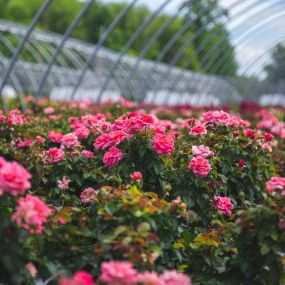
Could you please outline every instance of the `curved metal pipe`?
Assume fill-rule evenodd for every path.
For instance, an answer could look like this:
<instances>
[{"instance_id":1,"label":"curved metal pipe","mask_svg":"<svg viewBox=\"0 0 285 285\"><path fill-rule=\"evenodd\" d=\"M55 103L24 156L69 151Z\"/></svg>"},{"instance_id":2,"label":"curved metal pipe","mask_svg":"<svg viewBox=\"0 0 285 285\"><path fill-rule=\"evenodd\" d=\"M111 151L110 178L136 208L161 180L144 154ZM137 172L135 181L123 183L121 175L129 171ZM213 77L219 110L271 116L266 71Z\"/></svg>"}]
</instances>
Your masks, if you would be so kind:
<instances>
[{"instance_id":1,"label":"curved metal pipe","mask_svg":"<svg viewBox=\"0 0 285 285\"><path fill-rule=\"evenodd\" d=\"M13 68L18 57L21 52L21 51L30 35L41 16L49 6L50 5L52 0L45 0L45 1L39 10L36 14L24 37L22 39L20 43L14 53L6 70L5 71L0 87L0 97L4 107L7 107L5 101L2 97L2 92L5 85Z\"/></svg>"},{"instance_id":2,"label":"curved metal pipe","mask_svg":"<svg viewBox=\"0 0 285 285\"><path fill-rule=\"evenodd\" d=\"M103 85L99 94L97 102L98 101L99 103L104 92L107 88L115 70L118 66L122 60L125 53L129 50L132 45L143 31L150 25L157 16L172 0L165 0L152 14L148 16L142 24L136 31L135 33L126 44L120 54L117 60L112 66L109 74Z\"/></svg>"},{"instance_id":3,"label":"curved metal pipe","mask_svg":"<svg viewBox=\"0 0 285 285\"><path fill-rule=\"evenodd\" d=\"M50 60L46 70L43 76L38 89L36 92L36 96L38 99L41 95L48 76L51 70L53 64L57 58L61 51L70 34L74 29L79 21L88 10L91 5L93 2L93 0L88 0L83 7L72 22L71 24L66 31L60 43L57 47L55 52Z\"/></svg>"}]
</instances>

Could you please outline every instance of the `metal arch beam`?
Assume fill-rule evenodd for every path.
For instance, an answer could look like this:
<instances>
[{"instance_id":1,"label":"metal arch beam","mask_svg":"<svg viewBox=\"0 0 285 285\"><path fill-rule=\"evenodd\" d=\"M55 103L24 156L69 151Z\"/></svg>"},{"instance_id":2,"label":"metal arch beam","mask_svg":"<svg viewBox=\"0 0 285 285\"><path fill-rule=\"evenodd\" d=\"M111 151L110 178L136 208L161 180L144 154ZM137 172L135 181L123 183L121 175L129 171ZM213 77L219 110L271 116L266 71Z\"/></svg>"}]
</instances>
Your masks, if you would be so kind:
<instances>
[{"instance_id":1,"label":"metal arch beam","mask_svg":"<svg viewBox=\"0 0 285 285\"><path fill-rule=\"evenodd\" d=\"M93 0L88 0L83 7L72 22L71 24L66 31L62 38L60 43L57 47L54 54L53 55L49 62L46 70L41 80L39 87L36 92L36 98L37 98L41 95L46 82L48 76L52 68L52 66L55 61L60 53L61 53L62 49L70 34L74 29L79 21L88 10L91 5L93 2Z\"/></svg>"},{"instance_id":2,"label":"metal arch beam","mask_svg":"<svg viewBox=\"0 0 285 285\"><path fill-rule=\"evenodd\" d=\"M203 48L208 44L208 42L216 37L221 35L225 33L223 31L222 33L214 34L214 33L209 37L204 40L198 48L198 49L197 56ZM183 69L188 69L190 65L192 62L193 55L192 55L187 62L183 65ZM245 20L246 22L247 18L245 18L238 24L241 25ZM181 74L181 78L180 76L178 80L180 82L183 78L183 74ZM231 19L237 19L241 16L238 16L238 18L234 17L231 17ZM213 54L209 51L203 58L207 55L211 54ZM252 6L251 9L257 8L256 7L256 6ZM178 83L176 82L174 82L173 85L173 86ZM240 12L237 14L242 15L242 13ZM248 7L246 7L247 9L248 12ZM280 1L282 0L277 0ZM216 46L215 48L217 48ZM256 5L256 2L255 3Z\"/></svg>"},{"instance_id":3,"label":"metal arch beam","mask_svg":"<svg viewBox=\"0 0 285 285\"><path fill-rule=\"evenodd\" d=\"M34 28L36 24L42 15L49 6L51 4L52 0L45 0L45 1L39 10L36 14L27 32L21 41L14 53L10 61L9 65L5 71L0 87L0 98L5 108L6 104L2 97L2 92L11 72L20 53L30 35Z\"/></svg>"},{"instance_id":4,"label":"metal arch beam","mask_svg":"<svg viewBox=\"0 0 285 285\"><path fill-rule=\"evenodd\" d=\"M187 48L193 44L194 40L198 38L205 30L205 26L203 26L190 38L185 42L176 54L172 61L169 63L168 68L161 76L159 81L163 80L165 76L165 79L169 73L174 66L179 60L183 55ZM198 55L199 53L205 45L204 46L202 45L204 41L196 48L200 50L197 53L196 49L191 56L191 60L194 56L194 55ZM233 6L234 7L239 4L239 1L237 0L234 2L233 2L229 8L230 10ZM158 83L156 83L156 84L153 92L154 96L158 89ZM198 16L201 16L205 13L203 13ZM190 61L189 66L192 62L192 59L191 62ZM205 25L207 25L211 22L209 22Z\"/></svg>"},{"instance_id":5,"label":"metal arch beam","mask_svg":"<svg viewBox=\"0 0 285 285\"><path fill-rule=\"evenodd\" d=\"M71 95L71 99L75 98L76 93L80 87L87 71L90 66L94 61L94 65L93 69L94 69L96 65L96 58L99 51L103 46L109 36L113 31L121 20L125 17L129 11L139 0L133 0L129 5L125 6L119 14L113 21L106 31L103 34L99 41L96 45L94 50L91 55L86 62L82 69L78 79L74 88Z\"/></svg>"},{"instance_id":6,"label":"metal arch beam","mask_svg":"<svg viewBox=\"0 0 285 285\"><path fill-rule=\"evenodd\" d=\"M107 88L111 79L112 76L119 63L121 62L123 57L127 52L140 35L153 21L158 15L172 0L164 0L160 6L151 14L147 17L140 27L137 29L135 33L126 44L120 54L117 60L113 65L107 78L103 84L103 85L99 94L97 102L98 101L99 103L104 92Z\"/></svg>"},{"instance_id":7,"label":"metal arch beam","mask_svg":"<svg viewBox=\"0 0 285 285\"><path fill-rule=\"evenodd\" d=\"M177 18L183 10L184 9L179 8L175 14L171 17L168 18L160 28L154 33L141 52L138 57L133 67L130 69L129 74L123 87L122 92L125 90L134 77L139 67L142 60L153 45L155 42L167 29Z\"/></svg>"}]
</instances>

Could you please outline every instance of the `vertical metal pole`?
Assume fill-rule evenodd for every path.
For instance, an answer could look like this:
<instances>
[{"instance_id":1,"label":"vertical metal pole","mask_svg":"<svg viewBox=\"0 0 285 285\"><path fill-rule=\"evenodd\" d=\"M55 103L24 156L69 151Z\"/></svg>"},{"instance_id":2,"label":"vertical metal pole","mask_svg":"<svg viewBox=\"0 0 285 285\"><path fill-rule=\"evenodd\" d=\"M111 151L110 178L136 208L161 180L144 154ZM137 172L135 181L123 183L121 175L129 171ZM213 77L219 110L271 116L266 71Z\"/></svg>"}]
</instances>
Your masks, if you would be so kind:
<instances>
[{"instance_id":1,"label":"vertical metal pole","mask_svg":"<svg viewBox=\"0 0 285 285\"><path fill-rule=\"evenodd\" d=\"M37 98L41 96L44 87L48 76L51 70L52 66L59 55L64 45L70 34L74 29L79 21L88 10L91 5L93 2L93 0L88 0L90 1L86 2L84 6L77 15L76 17L66 31L60 43L57 47L52 57L49 62L45 72L42 78L38 89L36 93Z\"/></svg>"},{"instance_id":2,"label":"vertical metal pole","mask_svg":"<svg viewBox=\"0 0 285 285\"><path fill-rule=\"evenodd\" d=\"M52 0L46 0L41 7L33 19L31 24L28 29L14 53L6 70L5 71L0 87L0 97L2 102L4 106L4 108L6 104L4 99L3 101L2 93L5 85L13 68L20 53L25 44L28 39L34 28L41 16L48 7L51 4Z\"/></svg>"}]
</instances>

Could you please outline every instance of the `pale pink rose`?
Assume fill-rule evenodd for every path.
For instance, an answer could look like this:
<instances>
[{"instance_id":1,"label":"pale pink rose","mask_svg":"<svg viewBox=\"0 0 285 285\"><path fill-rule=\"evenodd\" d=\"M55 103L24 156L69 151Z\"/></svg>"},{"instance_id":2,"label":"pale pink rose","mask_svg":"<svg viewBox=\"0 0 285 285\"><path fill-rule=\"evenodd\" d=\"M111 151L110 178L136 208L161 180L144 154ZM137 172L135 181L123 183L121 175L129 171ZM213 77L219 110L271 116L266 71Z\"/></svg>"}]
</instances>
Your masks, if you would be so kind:
<instances>
[{"instance_id":1,"label":"pale pink rose","mask_svg":"<svg viewBox=\"0 0 285 285\"><path fill-rule=\"evenodd\" d=\"M97 195L98 190L97 192L94 188L89 187L87 188L81 192L80 197L82 203L85 204L94 204L94 201Z\"/></svg>"},{"instance_id":2,"label":"pale pink rose","mask_svg":"<svg viewBox=\"0 0 285 285\"><path fill-rule=\"evenodd\" d=\"M65 176L63 176L62 180L58 180L58 188L62 190L67 190L69 188L69 184L71 181Z\"/></svg>"},{"instance_id":3,"label":"pale pink rose","mask_svg":"<svg viewBox=\"0 0 285 285\"><path fill-rule=\"evenodd\" d=\"M49 131L48 134L49 139L53 142L56 143L60 143L63 136L63 134L61 132Z\"/></svg>"},{"instance_id":4,"label":"pale pink rose","mask_svg":"<svg viewBox=\"0 0 285 285\"><path fill-rule=\"evenodd\" d=\"M31 233L41 234L43 229L43 224L47 222L47 218L51 213L52 211L39 197L28 194L26 197L22 197L18 199L18 205L15 212L12 216L11 220L17 223L17 225L22 227L27 230Z\"/></svg>"},{"instance_id":5,"label":"pale pink rose","mask_svg":"<svg viewBox=\"0 0 285 285\"><path fill-rule=\"evenodd\" d=\"M39 143L43 143L47 140L46 139L40 136L36 136L36 141Z\"/></svg>"},{"instance_id":6,"label":"pale pink rose","mask_svg":"<svg viewBox=\"0 0 285 285\"><path fill-rule=\"evenodd\" d=\"M270 144L267 142L265 143L263 143L262 146L263 149L268 151L271 152L272 152L272 148Z\"/></svg>"},{"instance_id":7,"label":"pale pink rose","mask_svg":"<svg viewBox=\"0 0 285 285\"><path fill-rule=\"evenodd\" d=\"M138 274L137 281L138 282L143 285L166 285L166 284L159 275L155 272L146 272Z\"/></svg>"},{"instance_id":8,"label":"pale pink rose","mask_svg":"<svg viewBox=\"0 0 285 285\"><path fill-rule=\"evenodd\" d=\"M83 126L79 128L78 128L74 131L75 135L80 139L84 139L88 138L90 134L90 130L87 128Z\"/></svg>"},{"instance_id":9,"label":"pale pink rose","mask_svg":"<svg viewBox=\"0 0 285 285\"><path fill-rule=\"evenodd\" d=\"M24 114L18 114L20 113L19 110L11 110L8 117L7 122L8 125L11 126L22 126L24 123Z\"/></svg>"},{"instance_id":10,"label":"pale pink rose","mask_svg":"<svg viewBox=\"0 0 285 285\"><path fill-rule=\"evenodd\" d=\"M191 285L191 279L186 275L178 272L174 270L168 270L170 271L165 271L161 276L162 280L164 281L165 285Z\"/></svg>"},{"instance_id":11,"label":"pale pink rose","mask_svg":"<svg viewBox=\"0 0 285 285\"><path fill-rule=\"evenodd\" d=\"M137 282L137 272L133 267L131 263L127 262L108 261L110 262L103 262L101 266L101 275L99 279L100 280L106 283L106 285L135 285Z\"/></svg>"},{"instance_id":12,"label":"pale pink rose","mask_svg":"<svg viewBox=\"0 0 285 285\"><path fill-rule=\"evenodd\" d=\"M50 163L56 163L60 161L64 158L64 151L62 149L56 148L50 148L47 152L47 161Z\"/></svg>"},{"instance_id":13,"label":"pale pink rose","mask_svg":"<svg viewBox=\"0 0 285 285\"><path fill-rule=\"evenodd\" d=\"M216 201L215 207L223 213L229 216L230 214L231 216L231 212L234 207L232 203L230 198L228 197L226 197L214 196L214 200Z\"/></svg>"},{"instance_id":14,"label":"pale pink rose","mask_svg":"<svg viewBox=\"0 0 285 285\"><path fill-rule=\"evenodd\" d=\"M250 126L250 122L243 120L239 117L230 117L230 119L226 122L226 126L239 127L248 127Z\"/></svg>"},{"instance_id":15,"label":"pale pink rose","mask_svg":"<svg viewBox=\"0 0 285 285\"><path fill-rule=\"evenodd\" d=\"M210 151L209 147L202 145L198 146L192 146L192 151L193 155L199 155L205 157L203 158L211 157L215 154L214 153L213 151Z\"/></svg>"},{"instance_id":16,"label":"pale pink rose","mask_svg":"<svg viewBox=\"0 0 285 285\"><path fill-rule=\"evenodd\" d=\"M7 162L4 158L0 157L0 187L2 194L5 192L9 193L14 196L21 194L29 188L31 187L31 184L29 180L32 178L32 175L22 166L16 162Z\"/></svg>"},{"instance_id":17,"label":"pale pink rose","mask_svg":"<svg viewBox=\"0 0 285 285\"><path fill-rule=\"evenodd\" d=\"M111 167L117 165L123 158L123 153L116 147L114 146L110 148L109 151L104 154L103 158L103 162L106 166Z\"/></svg>"},{"instance_id":18,"label":"pale pink rose","mask_svg":"<svg viewBox=\"0 0 285 285\"><path fill-rule=\"evenodd\" d=\"M204 157L200 156L197 156L193 158L192 159L189 163L188 168L193 171L196 176L205 177L208 175L211 170L211 166L209 162Z\"/></svg>"},{"instance_id":19,"label":"pale pink rose","mask_svg":"<svg viewBox=\"0 0 285 285\"><path fill-rule=\"evenodd\" d=\"M29 272L33 278L35 278L37 274L38 271L37 270L33 263L29 262L30 263L27 263L25 267L28 272L29 270Z\"/></svg>"},{"instance_id":20,"label":"pale pink rose","mask_svg":"<svg viewBox=\"0 0 285 285\"><path fill-rule=\"evenodd\" d=\"M79 145L78 137L74 134L73 133L69 133L69 134L64 135L61 140L61 145L65 147L71 148L75 147Z\"/></svg>"},{"instance_id":21,"label":"pale pink rose","mask_svg":"<svg viewBox=\"0 0 285 285\"><path fill-rule=\"evenodd\" d=\"M56 110L52 107L48 107L44 109L44 114L47 115L53 114L55 111Z\"/></svg>"},{"instance_id":22,"label":"pale pink rose","mask_svg":"<svg viewBox=\"0 0 285 285\"><path fill-rule=\"evenodd\" d=\"M35 142L31 139L25 139L21 141L17 144L17 147L21 148L25 147L29 147L33 145L34 143Z\"/></svg>"},{"instance_id":23,"label":"pale pink rose","mask_svg":"<svg viewBox=\"0 0 285 285\"><path fill-rule=\"evenodd\" d=\"M157 152L158 154L169 155L175 150L174 145L174 140L172 136L168 136L164 134L158 133L154 135L153 140L153 150Z\"/></svg>"},{"instance_id":24,"label":"pale pink rose","mask_svg":"<svg viewBox=\"0 0 285 285\"><path fill-rule=\"evenodd\" d=\"M272 177L266 184L266 191L269 193L271 193L275 191L280 191L281 195L284 196L285 194L285 178L276 177Z\"/></svg>"},{"instance_id":25,"label":"pale pink rose","mask_svg":"<svg viewBox=\"0 0 285 285\"><path fill-rule=\"evenodd\" d=\"M84 150L80 153L85 157L85 158L90 159L94 158L94 153L92 151Z\"/></svg>"},{"instance_id":26,"label":"pale pink rose","mask_svg":"<svg viewBox=\"0 0 285 285\"><path fill-rule=\"evenodd\" d=\"M94 280L93 279L91 275L84 271L78 271L80 272L76 272L72 278L68 278L62 279L60 280L59 285L96 285Z\"/></svg>"},{"instance_id":27,"label":"pale pink rose","mask_svg":"<svg viewBox=\"0 0 285 285\"><path fill-rule=\"evenodd\" d=\"M192 127L189 133L190 135L197 136L203 135L207 134L207 128L206 130L205 126L201 125L196 125L198 126L194 126L193 129Z\"/></svg>"},{"instance_id":28,"label":"pale pink rose","mask_svg":"<svg viewBox=\"0 0 285 285\"><path fill-rule=\"evenodd\" d=\"M141 172L134 172L134 173L130 175L131 180L135 180L138 181L142 180L142 176Z\"/></svg>"},{"instance_id":29,"label":"pale pink rose","mask_svg":"<svg viewBox=\"0 0 285 285\"><path fill-rule=\"evenodd\" d=\"M216 110L212 111L209 111L203 114L202 117L201 121L205 124L207 123L211 123L225 125L227 124L231 117L228 113L227 113L223 111Z\"/></svg>"}]
</instances>

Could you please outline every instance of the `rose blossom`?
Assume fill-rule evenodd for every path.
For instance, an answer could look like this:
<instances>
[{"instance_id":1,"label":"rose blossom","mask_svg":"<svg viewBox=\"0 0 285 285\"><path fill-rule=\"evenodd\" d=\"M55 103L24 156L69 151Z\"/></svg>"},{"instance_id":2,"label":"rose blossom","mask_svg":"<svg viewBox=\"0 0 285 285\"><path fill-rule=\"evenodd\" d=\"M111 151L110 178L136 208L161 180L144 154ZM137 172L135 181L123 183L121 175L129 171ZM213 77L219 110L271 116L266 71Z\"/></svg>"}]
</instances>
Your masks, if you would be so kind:
<instances>
[{"instance_id":1,"label":"rose blossom","mask_svg":"<svg viewBox=\"0 0 285 285\"><path fill-rule=\"evenodd\" d=\"M44 109L44 114L47 115L53 114L55 111L56 110L52 107L48 107Z\"/></svg>"},{"instance_id":2,"label":"rose blossom","mask_svg":"<svg viewBox=\"0 0 285 285\"><path fill-rule=\"evenodd\" d=\"M164 134L158 133L154 135L153 140L153 149L159 154L170 155L174 150L174 140L172 136L167 136Z\"/></svg>"},{"instance_id":3,"label":"rose blossom","mask_svg":"<svg viewBox=\"0 0 285 285\"><path fill-rule=\"evenodd\" d=\"M69 184L71 181L65 176L63 176L62 180L58 180L58 188L62 190L67 190L69 186Z\"/></svg>"},{"instance_id":4,"label":"rose blossom","mask_svg":"<svg viewBox=\"0 0 285 285\"><path fill-rule=\"evenodd\" d=\"M193 158L192 159L189 163L188 168L193 171L196 176L205 177L208 175L211 169L211 166L209 162L204 157L200 156L197 156Z\"/></svg>"},{"instance_id":5,"label":"rose blossom","mask_svg":"<svg viewBox=\"0 0 285 285\"><path fill-rule=\"evenodd\" d=\"M98 192L94 189L90 187L87 188L81 192L80 197L82 203L85 204L94 204L94 201L96 197L97 193Z\"/></svg>"},{"instance_id":6,"label":"rose blossom","mask_svg":"<svg viewBox=\"0 0 285 285\"><path fill-rule=\"evenodd\" d=\"M160 276L155 272L146 272L138 274L137 282L138 282L144 285L166 285Z\"/></svg>"},{"instance_id":7,"label":"rose blossom","mask_svg":"<svg viewBox=\"0 0 285 285\"><path fill-rule=\"evenodd\" d=\"M234 207L232 203L230 198L228 197L226 197L214 196L214 201L215 199L216 203L215 207L222 212L227 215L231 215L231 211Z\"/></svg>"},{"instance_id":8,"label":"rose blossom","mask_svg":"<svg viewBox=\"0 0 285 285\"><path fill-rule=\"evenodd\" d=\"M194 126L193 129L192 127L189 133L189 135L197 136L207 134L207 128L206 130L205 126L201 125L196 125L198 126Z\"/></svg>"},{"instance_id":9,"label":"rose blossom","mask_svg":"<svg viewBox=\"0 0 285 285\"><path fill-rule=\"evenodd\" d=\"M12 216L11 220L17 223L17 225L22 227L32 233L42 234L42 229L43 224L47 222L47 218L51 213L52 211L39 197L28 194L26 197L22 197L18 199L18 205L15 212Z\"/></svg>"},{"instance_id":10,"label":"rose blossom","mask_svg":"<svg viewBox=\"0 0 285 285\"><path fill-rule=\"evenodd\" d=\"M211 157L215 154L214 153L213 151L210 151L209 147L202 145L198 146L192 146L192 151L193 155L199 155L205 157L203 158Z\"/></svg>"},{"instance_id":11,"label":"rose blossom","mask_svg":"<svg viewBox=\"0 0 285 285\"><path fill-rule=\"evenodd\" d=\"M85 157L85 158L90 159L94 158L94 153L92 151L84 150L80 153Z\"/></svg>"},{"instance_id":12,"label":"rose blossom","mask_svg":"<svg viewBox=\"0 0 285 285\"><path fill-rule=\"evenodd\" d=\"M266 184L266 191L269 193L271 193L277 190L279 190L281 191L281 195L284 196L285 194L285 178L276 177L272 177Z\"/></svg>"},{"instance_id":13,"label":"rose blossom","mask_svg":"<svg viewBox=\"0 0 285 285\"><path fill-rule=\"evenodd\" d=\"M131 180L135 180L138 181L142 180L142 176L141 172L134 172L134 173L130 175Z\"/></svg>"},{"instance_id":14,"label":"rose blossom","mask_svg":"<svg viewBox=\"0 0 285 285\"><path fill-rule=\"evenodd\" d=\"M90 130L87 128L83 126L79 128L77 128L74 132L74 134L80 139L84 139L88 138L88 137L90 134Z\"/></svg>"},{"instance_id":15,"label":"rose blossom","mask_svg":"<svg viewBox=\"0 0 285 285\"><path fill-rule=\"evenodd\" d=\"M211 111L207 112L202 115L202 120L200 120L204 123L211 123L225 125L227 124L231 117L229 114L223 111L222 111L214 110L216 111Z\"/></svg>"},{"instance_id":16,"label":"rose blossom","mask_svg":"<svg viewBox=\"0 0 285 285\"><path fill-rule=\"evenodd\" d=\"M116 165L120 162L119 161L123 159L123 154L117 147L113 146L109 149L109 151L104 154L103 158L103 162L106 166L111 167Z\"/></svg>"},{"instance_id":17,"label":"rose blossom","mask_svg":"<svg viewBox=\"0 0 285 285\"><path fill-rule=\"evenodd\" d=\"M243 168L245 165L245 161L241 159L240 158L238 165L239 163L239 167Z\"/></svg>"},{"instance_id":18,"label":"rose blossom","mask_svg":"<svg viewBox=\"0 0 285 285\"><path fill-rule=\"evenodd\" d=\"M137 282L137 272L133 267L131 263L127 262L110 261L108 262L103 262L101 266L101 275L99 279L104 282L108 285L135 285Z\"/></svg>"},{"instance_id":19,"label":"rose blossom","mask_svg":"<svg viewBox=\"0 0 285 285\"><path fill-rule=\"evenodd\" d=\"M76 272L72 278L64 279L60 280L59 285L96 285L94 280L93 279L91 275L84 271L78 271L80 272Z\"/></svg>"},{"instance_id":20,"label":"rose blossom","mask_svg":"<svg viewBox=\"0 0 285 285\"><path fill-rule=\"evenodd\" d=\"M78 137L74 134L72 133L68 133L70 134L67 134L62 137L61 142L62 146L70 148L75 147L79 145Z\"/></svg>"},{"instance_id":21,"label":"rose blossom","mask_svg":"<svg viewBox=\"0 0 285 285\"><path fill-rule=\"evenodd\" d=\"M0 188L1 192L5 192L9 193L14 196L21 194L26 190L31 187L30 181L29 181L32 177L32 175L22 166L16 162L7 162L4 158L0 157Z\"/></svg>"},{"instance_id":22,"label":"rose blossom","mask_svg":"<svg viewBox=\"0 0 285 285\"><path fill-rule=\"evenodd\" d=\"M36 268L32 262L30 262L26 264L25 267L28 272L29 270L29 272L33 278L35 278L37 274L37 272L38 272Z\"/></svg>"},{"instance_id":23,"label":"rose blossom","mask_svg":"<svg viewBox=\"0 0 285 285\"><path fill-rule=\"evenodd\" d=\"M49 139L54 143L60 143L63 136L61 132L49 131L48 134Z\"/></svg>"},{"instance_id":24,"label":"rose blossom","mask_svg":"<svg viewBox=\"0 0 285 285\"><path fill-rule=\"evenodd\" d=\"M47 152L48 158L47 156L47 161L50 163L56 163L60 161L64 158L64 151L62 149L56 148L50 148Z\"/></svg>"},{"instance_id":25,"label":"rose blossom","mask_svg":"<svg viewBox=\"0 0 285 285\"><path fill-rule=\"evenodd\" d=\"M267 141L272 141L274 139L274 135L273 135L269 133L265 133L264 135L264 139Z\"/></svg>"},{"instance_id":26,"label":"rose blossom","mask_svg":"<svg viewBox=\"0 0 285 285\"><path fill-rule=\"evenodd\" d=\"M165 271L161 276L161 277L165 284L170 285L191 285L191 279L186 275L178 272L174 270L167 270L169 271Z\"/></svg>"}]
</instances>

